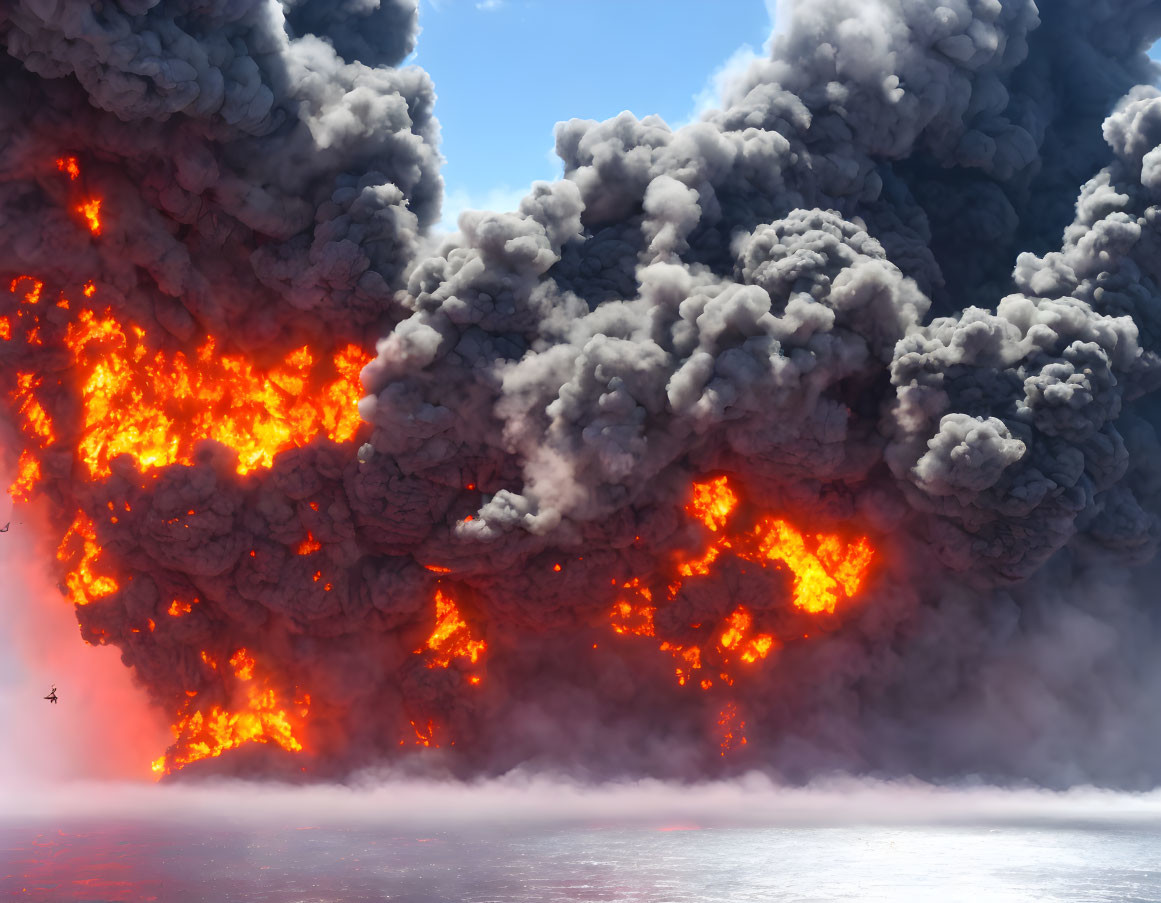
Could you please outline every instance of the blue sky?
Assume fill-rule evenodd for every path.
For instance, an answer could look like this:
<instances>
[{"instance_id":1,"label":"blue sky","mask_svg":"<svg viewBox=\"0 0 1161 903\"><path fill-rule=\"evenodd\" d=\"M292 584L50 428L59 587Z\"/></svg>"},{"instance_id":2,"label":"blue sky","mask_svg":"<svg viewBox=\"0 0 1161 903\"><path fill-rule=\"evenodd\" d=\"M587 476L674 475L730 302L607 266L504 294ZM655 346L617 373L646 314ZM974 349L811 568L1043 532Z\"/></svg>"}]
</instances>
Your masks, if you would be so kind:
<instances>
[{"instance_id":1,"label":"blue sky","mask_svg":"<svg viewBox=\"0 0 1161 903\"><path fill-rule=\"evenodd\" d=\"M749 53L760 52L772 29L771 0L516 0L420 0L420 41L411 61L429 71L438 95L436 113L442 124L446 191L443 225L452 229L459 211L466 207L511 210L533 180L557 178L560 166L552 152L554 123L571 117L605 119L627 109L640 116L656 112L672 124L687 121L712 96L714 74Z\"/></svg>"},{"instance_id":2,"label":"blue sky","mask_svg":"<svg viewBox=\"0 0 1161 903\"><path fill-rule=\"evenodd\" d=\"M436 111L443 128L445 195L443 228L453 230L459 211L470 207L495 210L513 209L532 181L558 177L559 163L552 152L554 123L572 117L606 119L626 109L640 116L656 112L672 124L684 123L713 99L715 75L762 49L772 29L773 0L420 0L420 39L412 61L432 74L438 96ZM1152 53L1161 60L1161 42Z\"/></svg>"}]
</instances>

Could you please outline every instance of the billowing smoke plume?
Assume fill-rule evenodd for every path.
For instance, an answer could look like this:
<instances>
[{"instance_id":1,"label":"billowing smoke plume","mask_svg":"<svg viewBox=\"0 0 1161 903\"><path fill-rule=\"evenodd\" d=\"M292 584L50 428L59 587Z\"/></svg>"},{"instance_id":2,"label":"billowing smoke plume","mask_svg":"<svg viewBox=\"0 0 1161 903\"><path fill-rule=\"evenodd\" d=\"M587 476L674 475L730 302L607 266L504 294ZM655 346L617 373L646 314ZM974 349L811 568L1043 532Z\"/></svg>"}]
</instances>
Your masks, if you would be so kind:
<instances>
[{"instance_id":1,"label":"billowing smoke plume","mask_svg":"<svg viewBox=\"0 0 1161 903\"><path fill-rule=\"evenodd\" d=\"M87 639L115 643L181 734L159 770L332 774L393 762L469 775L529 765L599 777L625 773L686 778L757 768L791 780L827 770L1143 786L1160 782L1157 647L1148 563L1161 535L1161 453L1153 392L1161 376L1161 100L1145 50L1161 32L1157 0L812 0L788 4L770 55L730 87L721 109L676 132L656 117L564 122L556 129L564 179L534 185L515 214L464 213L459 234L433 253L420 236L440 204L432 89L422 71L394 68L414 44L415 3L40 2L25 0L0 13L6 55L0 268L13 276L12 339L3 347L21 442L40 442L38 494L60 511L65 577ZM221 374L270 372L261 402L281 411L329 392L345 346L374 342L357 431L326 420L254 457L214 428L234 416L231 400L197 382L212 415L199 421L189 393L166 408L167 423L206 423L195 449L101 430L98 350ZM79 222L69 157L107 212L99 235ZM113 397L123 407L167 384L165 367ZM288 376L300 345L335 368Z\"/></svg>"}]
</instances>

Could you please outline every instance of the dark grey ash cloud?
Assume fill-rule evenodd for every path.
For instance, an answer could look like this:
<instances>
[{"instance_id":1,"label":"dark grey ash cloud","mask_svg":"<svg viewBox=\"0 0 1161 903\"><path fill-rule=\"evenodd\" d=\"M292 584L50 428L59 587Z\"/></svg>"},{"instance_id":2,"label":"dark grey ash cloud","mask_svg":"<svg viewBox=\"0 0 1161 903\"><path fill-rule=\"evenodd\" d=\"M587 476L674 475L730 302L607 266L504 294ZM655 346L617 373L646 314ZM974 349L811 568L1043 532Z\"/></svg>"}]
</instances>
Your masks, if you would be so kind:
<instances>
[{"instance_id":1,"label":"dark grey ash cloud","mask_svg":"<svg viewBox=\"0 0 1161 903\"><path fill-rule=\"evenodd\" d=\"M136 317L152 320L182 341L206 327L259 347L323 329L352 337L389 317L402 266L415 250L419 229L437 218L441 194L433 86L422 71L381 66L401 60L412 48L417 28L415 3L399 0L361 4L278 3L255 0L228 4L64 1L54 4L14 2L0 12L6 132L3 189L6 208L21 215L6 217L2 239L4 269L54 271L62 281L93 278L123 297ZM74 224L60 214L60 181L51 161L70 152L83 157L85 177L110 195L104 239L75 248Z\"/></svg>"},{"instance_id":2,"label":"dark grey ash cloud","mask_svg":"<svg viewBox=\"0 0 1161 903\"><path fill-rule=\"evenodd\" d=\"M468 212L440 246L421 231L438 217L439 187L432 87L419 70L395 69L415 40L415 3L303 3L107 6L102 18L65 3L46 21L31 1L0 14L5 82L60 113L44 127L14 98L0 113L25 138L5 151L0 204L29 212L40 231L5 226L5 267L99 277L119 289L125 316L153 316L176 347L209 330L254 353L276 353L301 336L378 340L364 379L364 434L347 447L320 441L280 456L271 470L239 479L219 449L141 489L129 467L96 488L58 480L50 491L95 513L109 500L130 499L132 512L100 537L133 585L80 611L83 629L115 641L160 702L229 699L231 684L199 664L199 649L251 648L283 687L311 691L310 751L288 765L264 748L237 751L211 767L234 771L309 768L324 777L382 763L467 776L526 766L593 777L645 774L682 780L754 768L794 780L832 771L1135 787L1156 785L1156 628L1149 589L1161 524L1157 422L1161 104L1146 50L1161 29L1156 1L1097 4L1067 0L805 0L787 5L770 57L754 64L702 120L675 131L657 117L561 122L555 136L565 178L534 185L515 213ZM694 554L709 542L682 511L694 478L725 473L744 495L742 518L768 512L873 536L879 555L873 584L836 620L816 627L791 609L787 579L726 558L716 576L683 584L651 642L613 636L607 618L619 584L635 576L663 587L675 555ZM785 647L727 691L678 687L657 641L694 642L743 601L779 630ZM31 163L63 143L85 152L125 214L111 240L56 262L74 240ZM449 591L488 648L482 684L463 666L432 670L415 653L431 630L436 587ZM731 699L745 715L748 746L722 758L715 721ZM130 628L185 592L203 600L196 612L142 636ZM457 744L413 759L414 724L431 717ZM307 558L294 553L308 532L323 548ZM187 508L201 513L180 529L169 522Z\"/></svg>"}]
</instances>

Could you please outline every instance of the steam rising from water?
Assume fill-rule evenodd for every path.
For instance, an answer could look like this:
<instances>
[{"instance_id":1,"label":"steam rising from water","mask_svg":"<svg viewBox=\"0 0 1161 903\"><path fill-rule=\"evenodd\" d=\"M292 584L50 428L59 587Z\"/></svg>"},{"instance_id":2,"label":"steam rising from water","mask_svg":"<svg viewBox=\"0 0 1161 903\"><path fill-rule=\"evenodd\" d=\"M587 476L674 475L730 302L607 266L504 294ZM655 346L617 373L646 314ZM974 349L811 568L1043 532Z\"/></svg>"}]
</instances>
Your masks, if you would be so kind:
<instances>
[{"instance_id":1,"label":"steam rising from water","mask_svg":"<svg viewBox=\"0 0 1161 903\"><path fill-rule=\"evenodd\" d=\"M751 774L732 781L679 786L652 780L593 785L548 777L513 774L504 779L463 785L437 781L381 779L368 775L347 786L318 784L305 787L223 780L160 787L105 782L16 787L6 790L5 822L21 823L30 818L63 821L138 819L221 826L288 824L401 827L445 830L488 824L517 828L540 825L628 825L706 827L822 827L830 825L987 825L1161 826L1161 799L1156 792L1132 795L1082 788L1062 793L1039 790L947 789L915 782L823 781L799 789L775 785L765 775Z\"/></svg>"}]
</instances>

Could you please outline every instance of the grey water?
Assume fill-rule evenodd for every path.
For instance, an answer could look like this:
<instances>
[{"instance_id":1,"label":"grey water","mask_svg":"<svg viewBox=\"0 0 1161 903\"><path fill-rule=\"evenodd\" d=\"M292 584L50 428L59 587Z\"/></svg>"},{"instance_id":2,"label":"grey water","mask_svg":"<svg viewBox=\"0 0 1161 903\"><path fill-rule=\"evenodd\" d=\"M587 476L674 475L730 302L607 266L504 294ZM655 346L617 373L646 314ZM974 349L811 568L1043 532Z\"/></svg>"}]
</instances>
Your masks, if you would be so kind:
<instances>
[{"instance_id":1,"label":"grey water","mask_svg":"<svg viewBox=\"0 0 1161 903\"><path fill-rule=\"evenodd\" d=\"M710 827L693 824L598 824L505 828L480 824L442 831L361 825L355 827L286 822L278 826L206 827L139 819L112 823L0 823L0 900L201 903L379 903L578 903L597 900L636 903L802 903L809 901L989 901L1161 901L1161 824L1038 821L996 824L853 826Z\"/></svg>"}]
</instances>

